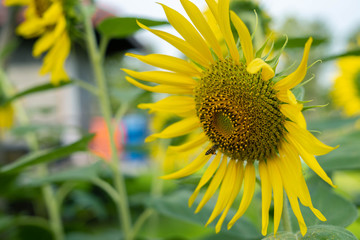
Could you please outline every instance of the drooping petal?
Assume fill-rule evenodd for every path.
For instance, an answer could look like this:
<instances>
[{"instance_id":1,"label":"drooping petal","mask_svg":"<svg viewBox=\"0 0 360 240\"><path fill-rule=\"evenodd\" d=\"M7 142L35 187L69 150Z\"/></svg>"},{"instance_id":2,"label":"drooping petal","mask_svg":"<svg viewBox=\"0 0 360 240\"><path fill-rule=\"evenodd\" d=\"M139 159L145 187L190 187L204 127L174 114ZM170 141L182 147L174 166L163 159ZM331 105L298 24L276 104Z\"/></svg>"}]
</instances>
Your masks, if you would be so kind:
<instances>
[{"instance_id":1,"label":"drooping petal","mask_svg":"<svg viewBox=\"0 0 360 240\"><path fill-rule=\"evenodd\" d=\"M162 131L163 132L153 134L149 136L145 139L145 142L150 142L156 139L157 138L171 138L181 136L189 133L197 128L201 127L200 126L199 120L197 116L193 117L186 118L175 123L169 126Z\"/></svg>"},{"instance_id":2,"label":"drooping petal","mask_svg":"<svg viewBox=\"0 0 360 240\"><path fill-rule=\"evenodd\" d=\"M241 45L246 61L246 62L248 66L252 60L253 62L254 56L254 51L252 43L252 40L248 29L242 20L232 11L231 12L231 19L238 33L240 40Z\"/></svg>"},{"instance_id":3,"label":"drooping petal","mask_svg":"<svg viewBox=\"0 0 360 240\"><path fill-rule=\"evenodd\" d=\"M286 171L279 171L280 173L279 175L281 176L284 187L286 192L292 209L298 221L298 222L302 236L304 236L305 235L307 231L307 227L304 220L300 209L298 200L294 190L291 185L289 180L286 175ZM277 165L278 169L281 169L281 166L279 165L279 161L278 161L273 162ZM283 204L287 204L286 202Z\"/></svg>"},{"instance_id":4,"label":"drooping petal","mask_svg":"<svg viewBox=\"0 0 360 240\"><path fill-rule=\"evenodd\" d=\"M254 74L261 70L262 68L262 78L265 82L266 81L274 77L275 75L275 73L271 66L269 65L264 61L260 58L255 58L257 59L254 59L248 64L247 69L248 72Z\"/></svg>"},{"instance_id":5,"label":"drooping petal","mask_svg":"<svg viewBox=\"0 0 360 240\"><path fill-rule=\"evenodd\" d=\"M142 28L156 35L166 41L172 45L187 56L188 57L199 64L206 67L210 63L207 58L202 55L198 50L193 47L187 42L186 41L166 32L158 30L151 29L137 21L138 25Z\"/></svg>"},{"instance_id":6,"label":"drooping petal","mask_svg":"<svg viewBox=\"0 0 360 240\"><path fill-rule=\"evenodd\" d=\"M225 172L227 168L227 158L224 154L220 166L210 183L202 199L197 207L195 211L195 213L198 213L203 207L210 199L214 194L218 188L225 174Z\"/></svg>"},{"instance_id":7,"label":"drooping petal","mask_svg":"<svg viewBox=\"0 0 360 240\"><path fill-rule=\"evenodd\" d=\"M221 229L221 227L224 221L226 216L238 194L241 188L243 179L244 172L243 163L242 161L238 161L236 164L236 172L235 181L233 184L232 191L229 197L229 199L225 209L222 214L215 227L216 234L217 233L219 233Z\"/></svg>"},{"instance_id":8,"label":"drooping petal","mask_svg":"<svg viewBox=\"0 0 360 240\"><path fill-rule=\"evenodd\" d=\"M296 148L298 153L302 158L305 163L320 177L326 182L330 185L335 188L336 187L332 182L325 172L319 164L313 155L307 152L297 141L293 139L289 133L288 136L286 139Z\"/></svg>"},{"instance_id":9,"label":"drooping petal","mask_svg":"<svg viewBox=\"0 0 360 240\"><path fill-rule=\"evenodd\" d=\"M149 113L157 111L177 114L177 115L181 116L183 115L187 116L196 115L194 98L185 96L169 96L155 103L141 104L137 105L141 109L150 109Z\"/></svg>"},{"instance_id":10,"label":"drooping petal","mask_svg":"<svg viewBox=\"0 0 360 240\"><path fill-rule=\"evenodd\" d=\"M280 172L275 162L280 160L277 157L268 161L267 160L268 172L271 183L273 191L274 199L274 231L275 235L278 229L281 218L283 207L283 182L281 177Z\"/></svg>"},{"instance_id":11,"label":"drooping petal","mask_svg":"<svg viewBox=\"0 0 360 240\"><path fill-rule=\"evenodd\" d=\"M272 195L272 189L270 179L267 168L266 164L264 161L260 161L259 164L259 170L261 181L262 211L262 235L266 236L269 220L269 211L271 203Z\"/></svg>"},{"instance_id":12,"label":"drooping petal","mask_svg":"<svg viewBox=\"0 0 360 240\"><path fill-rule=\"evenodd\" d=\"M255 181L256 177L255 172L255 168L253 164L248 162L245 168L244 179L244 191L240 205L238 210L231 220L230 221L228 225L228 229L230 229L240 217L244 214L251 202L254 193L255 187Z\"/></svg>"},{"instance_id":13,"label":"drooping petal","mask_svg":"<svg viewBox=\"0 0 360 240\"><path fill-rule=\"evenodd\" d=\"M305 46L302 60L300 64L296 70L288 76L278 82L274 85L274 88L278 90L283 89L290 89L294 87L300 83L304 78L306 74L307 70L307 63L310 49L312 42L312 38L310 37L306 43Z\"/></svg>"},{"instance_id":14,"label":"drooping petal","mask_svg":"<svg viewBox=\"0 0 360 240\"><path fill-rule=\"evenodd\" d=\"M230 196L234 186L236 173L236 164L235 160L230 160L226 171L225 176L222 182L218 196L218 198L215 206L206 224L204 225L206 226L212 222L224 209L226 206L229 200L229 196Z\"/></svg>"},{"instance_id":15,"label":"drooping petal","mask_svg":"<svg viewBox=\"0 0 360 240\"><path fill-rule=\"evenodd\" d=\"M209 155L205 155L205 154L208 149L208 148L204 150L198 157L185 167L176 172L160 177L163 179L173 179L180 178L191 175L203 167L208 161L211 156Z\"/></svg>"},{"instance_id":16,"label":"drooping petal","mask_svg":"<svg viewBox=\"0 0 360 240\"><path fill-rule=\"evenodd\" d=\"M175 29L192 47L200 52L204 58L205 58L210 62L214 63L214 59L213 59L210 51L206 43L199 33L198 32L188 20L179 13L176 11L162 4L161 4L164 9L166 15L169 22Z\"/></svg>"},{"instance_id":17,"label":"drooping petal","mask_svg":"<svg viewBox=\"0 0 360 240\"><path fill-rule=\"evenodd\" d=\"M170 72L160 71L156 71L138 72L127 69L121 69L129 75L133 77L141 80L160 84L171 85L189 87L195 87L197 83L195 80L187 75L183 74Z\"/></svg>"},{"instance_id":18,"label":"drooping petal","mask_svg":"<svg viewBox=\"0 0 360 240\"><path fill-rule=\"evenodd\" d=\"M213 15L216 20L217 22L218 20L218 11L217 2L216 4L215 0L205 0L209 8Z\"/></svg>"},{"instance_id":19,"label":"drooping petal","mask_svg":"<svg viewBox=\"0 0 360 240\"><path fill-rule=\"evenodd\" d=\"M48 31L39 38L34 45L33 52L33 56L37 57L54 45L54 43L59 41L59 38L61 34L65 31L66 25L66 21L64 17L61 17L57 19L58 23L56 25L55 29L52 31Z\"/></svg>"},{"instance_id":20,"label":"drooping petal","mask_svg":"<svg viewBox=\"0 0 360 240\"><path fill-rule=\"evenodd\" d=\"M235 62L239 62L239 53L237 49L233 34L231 28L229 14L229 1L231 0L219 0L218 3L218 24L221 31L223 35L229 49L230 54L232 58Z\"/></svg>"},{"instance_id":21,"label":"drooping petal","mask_svg":"<svg viewBox=\"0 0 360 240\"><path fill-rule=\"evenodd\" d=\"M334 148L326 145L320 141L315 137L307 130L300 127L295 123L288 121L285 124L285 128L290 132L289 137L294 139L296 141L308 152L314 155L324 155L337 148L337 147Z\"/></svg>"},{"instance_id":22,"label":"drooping petal","mask_svg":"<svg viewBox=\"0 0 360 240\"><path fill-rule=\"evenodd\" d=\"M215 35L201 12L197 7L197 6L188 0L181 0L181 2L185 10L193 23L198 30L212 48L218 57L221 59L223 58L221 48L219 43L217 40Z\"/></svg>"},{"instance_id":23,"label":"drooping petal","mask_svg":"<svg viewBox=\"0 0 360 240\"><path fill-rule=\"evenodd\" d=\"M201 132L198 136L187 142L181 145L177 146L170 146L168 147L175 151L182 152L187 151L194 148L199 146L203 144L208 141L208 137L206 136L204 132Z\"/></svg>"},{"instance_id":24,"label":"drooping petal","mask_svg":"<svg viewBox=\"0 0 360 240\"><path fill-rule=\"evenodd\" d=\"M176 86L163 85L153 86L149 86L142 84L135 80L129 77L125 77L126 80L132 84L140 88L148 91L160 93L177 94L193 94L193 90L192 88L188 88Z\"/></svg>"},{"instance_id":25,"label":"drooping petal","mask_svg":"<svg viewBox=\"0 0 360 240\"><path fill-rule=\"evenodd\" d=\"M188 204L190 208L193 204L198 194L203 186L212 178L218 167L221 159L221 154L217 154L214 159L209 166L202 176L196 188L193 193L189 199Z\"/></svg>"},{"instance_id":26,"label":"drooping petal","mask_svg":"<svg viewBox=\"0 0 360 240\"><path fill-rule=\"evenodd\" d=\"M310 194L304 178L302 174L301 165L299 156L296 151L292 146L288 144L284 144L283 148L281 150L279 165L280 164L287 179L292 179L292 181L289 181L291 188L298 197L303 205L309 207L317 217L319 219L322 221L326 221L326 219L320 211L314 207L312 203Z\"/></svg>"},{"instance_id":27,"label":"drooping petal","mask_svg":"<svg viewBox=\"0 0 360 240\"><path fill-rule=\"evenodd\" d=\"M172 71L184 74L193 77L198 77L200 76L200 72L190 63L182 59L166 55L158 54L150 54L145 56L133 54L131 53L127 53L126 56L133 57L138 59L143 62L153 66Z\"/></svg>"}]
</instances>

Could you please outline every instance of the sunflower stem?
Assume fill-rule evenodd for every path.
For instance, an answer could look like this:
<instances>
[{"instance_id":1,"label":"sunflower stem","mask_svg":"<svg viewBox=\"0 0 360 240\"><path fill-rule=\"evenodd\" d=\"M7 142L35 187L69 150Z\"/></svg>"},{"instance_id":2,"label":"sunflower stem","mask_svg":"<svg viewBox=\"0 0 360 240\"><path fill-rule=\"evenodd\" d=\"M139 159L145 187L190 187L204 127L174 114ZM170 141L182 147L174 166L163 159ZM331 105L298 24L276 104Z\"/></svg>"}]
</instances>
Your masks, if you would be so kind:
<instances>
[{"instance_id":1,"label":"sunflower stem","mask_svg":"<svg viewBox=\"0 0 360 240\"><path fill-rule=\"evenodd\" d=\"M282 221L281 220L284 230L288 232L292 232L291 220L290 215L290 210L288 200L286 196L286 194L284 194L283 208Z\"/></svg>"},{"instance_id":2,"label":"sunflower stem","mask_svg":"<svg viewBox=\"0 0 360 240\"><path fill-rule=\"evenodd\" d=\"M123 231L124 239L128 240L132 240L131 219L124 177L120 168L118 151L114 139L114 127L112 123L112 115L109 97L108 96L108 90L103 67L103 58L95 40L95 35L92 26L90 13L88 14L84 5L82 9L85 27L85 35L87 42L88 50L96 81L98 90L98 97L101 111L105 121L109 135L109 139L111 148L111 164L109 164L114 174L114 184L118 196L116 204L118 212L120 224ZM103 46L102 49L107 48Z\"/></svg>"}]
</instances>

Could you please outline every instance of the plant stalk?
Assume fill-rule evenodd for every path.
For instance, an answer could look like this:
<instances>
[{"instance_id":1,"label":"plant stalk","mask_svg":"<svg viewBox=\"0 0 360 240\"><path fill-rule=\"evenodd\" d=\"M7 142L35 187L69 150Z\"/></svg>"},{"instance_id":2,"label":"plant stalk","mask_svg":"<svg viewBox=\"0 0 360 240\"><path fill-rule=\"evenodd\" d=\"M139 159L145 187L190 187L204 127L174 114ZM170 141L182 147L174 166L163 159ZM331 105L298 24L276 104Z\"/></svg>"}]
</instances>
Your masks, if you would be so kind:
<instances>
[{"instance_id":1,"label":"plant stalk","mask_svg":"<svg viewBox=\"0 0 360 240\"><path fill-rule=\"evenodd\" d=\"M88 50L98 89L98 97L101 111L105 121L110 140L111 152L111 163L110 165L114 174L114 183L118 196L117 206L119 218L125 239L130 240L132 239L131 226L131 219L124 177L121 171L119 163L118 152L114 139L114 127L112 123L112 116L110 102L108 96L108 90L103 67L103 58L96 44L95 37L90 17L83 5L83 14L85 21L85 30Z\"/></svg>"},{"instance_id":2,"label":"plant stalk","mask_svg":"<svg viewBox=\"0 0 360 240\"><path fill-rule=\"evenodd\" d=\"M282 223L284 230L284 231L288 232L292 232L291 220L290 215L290 210L287 198L285 193L284 192L283 208L282 219Z\"/></svg>"}]
</instances>

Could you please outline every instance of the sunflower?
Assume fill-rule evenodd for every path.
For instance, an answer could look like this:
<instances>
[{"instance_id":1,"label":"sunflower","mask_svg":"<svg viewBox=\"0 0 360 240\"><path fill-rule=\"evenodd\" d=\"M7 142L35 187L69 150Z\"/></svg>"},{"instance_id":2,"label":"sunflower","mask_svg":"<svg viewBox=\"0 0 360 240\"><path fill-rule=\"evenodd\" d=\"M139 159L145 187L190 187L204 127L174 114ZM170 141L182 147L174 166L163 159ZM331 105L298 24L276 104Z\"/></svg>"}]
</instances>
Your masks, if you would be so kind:
<instances>
[{"instance_id":1,"label":"sunflower","mask_svg":"<svg viewBox=\"0 0 360 240\"><path fill-rule=\"evenodd\" d=\"M0 106L0 135L1 133L1 129L8 128L12 127L14 119L14 110L11 104L5 104L7 105Z\"/></svg>"},{"instance_id":2,"label":"sunflower","mask_svg":"<svg viewBox=\"0 0 360 240\"><path fill-rule=\"evenodd\" d=\"M201 189L208 183L208 187L196 209L198 213L219 188L219 193L215 207L206 225L210 223L221 214L215 228L218 233L227 215L242 187L243 193L238 210L227 225L229 230L246 211L254 195L257 165L261 183L262 205L262 234L266 236L269 219L269 212L272 196L274 200L274 232L277 232L283 208L283 197L284 188L303 235L305 235L307 228L301 213L298 200L305 206L309 207L320 220L325 221L325 217L313 206L305 180L302 174L301 159L326 182L334 186L331 180L320 166L314 156L326 154L334 149L322 143L306 129L306 124L302 111L303 105L297 101L291 90L304 79L307 69L307 64L312 38L307 41L302 59L297 69L286 77L276 76L273 67L269 65L272 61L260 58L261 52L255 53L249 31L241 19L233 12L229 10L229 0L205 0L218 25L210 27L198 7L188 0L180 0L191 22L175 10L162 5L169 22L182 37L180 38L163 31L150 29L139 22L139 26L149 31L171 44L187 56L190 62L175 57L159 54L152 54L144 56L131 54L126 55L167 71L156 71L140 72L124 69L127 74L133 77L126 77L127 81L140 88L154 92L172 94L161 101L146 105L151 110L179 114L183 119L169 126L162 131L149 136L145 141L150 142L157 138L172 138L198 131L198 137L175 148L180 152L194 148L203 148L203 152L183 169L162 177L165 179L175 179L188 176L198 171L208 163L199 183L189 200L189 207L193 204ZM229 51L224 55L214 33L218 30L221 32ZM145 85L132 78L159 84L155 86ZM240 39L235 39L231 27L230 19L236 30ZM239 40L241 49L235 44Z\"/></svg>"},{"instance_id":3,"label":"sunflower","mask_svg":"<svg viewBox=\"0 0 360 240\"><path fill-rule=\"evenodd\" d=\"M340 71L339 75L335 78L334 87L332 94L335 104L340 107L343 107L345 114L348 116L360 115L360 57L351 56L342 58L337 62L339 67Z\"/></svg>"},{"instance_id":4,"label":"sunflower","mask_svg":"<svg viewBox=\"0 0 360 240\"><path fill-rule=\"evenodd\" d=\"M25 13L25 18L24 22L20 24L16 30L17 34L27 38L39 37L39 38L34 45L33 52L33 57L38 57L45 52L48 51L43 61L43 65L39 73L43 75L49 73L51 74L51 82L58 85L60 81L67 81L69 78L65 71L64 67L65 61L70 52L71 42L67 30L67 25L63 7L63 0L5 0L5 5L9 6L16 5L23 5L27 6Z\"/></svg>"}]
</instances>

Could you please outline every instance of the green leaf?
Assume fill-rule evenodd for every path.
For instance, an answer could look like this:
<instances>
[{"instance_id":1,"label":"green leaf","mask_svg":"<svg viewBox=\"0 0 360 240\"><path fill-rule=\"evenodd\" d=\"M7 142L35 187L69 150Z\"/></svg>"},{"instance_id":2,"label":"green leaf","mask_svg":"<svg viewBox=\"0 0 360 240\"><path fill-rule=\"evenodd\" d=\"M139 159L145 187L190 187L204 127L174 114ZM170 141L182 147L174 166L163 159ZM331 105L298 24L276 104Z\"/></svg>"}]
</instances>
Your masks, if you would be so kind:
<instances>
[{"instance_id":1,"label":"green leaf","mask_svg":"<svg viewBox=\"0 0 360 240\"><path fill-rule=\"evenodd\" d=\"M27 179L25 184L27 185L36 186L40 186L47 183L57 182L72 181L88 181L92 179L97 177L100 169L103 163L99 161L87 166L75 168L59 172L53 173L50 175L41 178Z\"/></svg>"},{"instance_id":2,"label":"green leaf","mask_svg":"<svg viewBox=\"0 0 360 240\"><path fill-rule=\"evenodd\" d=\"M199 202L199 198L190 209L187 204L188 200L191 195L191 192L186 190L182 190L171 193L172 194L151 200L149 204L150 206L163 215L184 221L204 226L211 214L213 210L215 205L215 201L209 201L198 214L194 213L196 207ZM261 235L257 228L250 222L244 217L238 220L231 230L226 230L226 225L235 213L234 211L230 210L228 215L225 220L223 225L222 230L217 236L221 239L227 239L237 237L238 240L245 239L259 239ZM208 226L214 227L215 223L213 223Z\"/></svg>"},{"instance_id":3,"label":"green leaf","mask_svg":"<svg viewBox=\"0 0 360 240\"><path fill-rule=\"evenodd\" d=\"M344 227L348 226L357 219L357 210L355 205L350 201L335 192L334 189L317 176L312 176L307 182L311 197L314 207L321 211L324 216L326 217L327 221L323 222L318 219L311 211L308 207L305 207L301 205L301 209L305 222L307 226L319 225L320 224L327 225L331 225ZM299 230L297 221L294 215L291 213L292 219L292 223L293 229Z\"/></svg>"},{"instance_id":4,"label":"green leaf","mask_svg":"<svg viewBox=\"0 0 360 240\"><path fill-rule=\"evenodd\" d=\"M168 24L168 22L164 21L160 21L147 19L135 18L108 18L104 20L97 26L97 30L103 35L109 38L125 38L133 34L140 29L141 29L137 24L136 22L137 20L148 27L161 25Z\"/></svg>"},{"instance_id":5,"label":"green leaf","mask_svg":"<svg viewBox=\"0 0 360 240\"><path fill-rule=\"evenodd\" d=\"M302 236L300 232L298 232L295 234L287 232L281 232L277 233L275 238L273 235L272 235L262 239L265 240L276 240L280 239L289 240L355 240L357 239L352 233L345 229L341 227L328 225L316 225L318 226L313 226L309 227L307 232L305 236Z\"/></svg>"},{"instance_id":6,"label":"green leaf","mask_svg":"<svg viewBox=\"0 0 360 240\"><path fill-rule=\"evenodd\" d=\"M338 145L340 147L327 154L322 156L319 156L318 159L319 162L325 171L344 170L351 170L360 169L360 150L359 145L360 135L360 131L356 131L344 135L336 140L335 142L330 145L334 146Z\"/></svg>"},{"instance_id":7,"label":"green leaf","mask_svg":"<svg viewBox=\"0 0 360 240\"><path fill-rule=\"evenodd\" d=\"M4 166L0 169L0 173L7 173L21 170L29 166L51 161L59 159L70 155L75 152L79 151L83 151L87 150L88 145L91 140L94 136L94 133L86 136L74 143L69 145L53 149L47 150L42 150L32 153L26 155L17 160L17 161Z\"/></svg>"},{"instance_id":8,"label":"green leaf","mask_svg":"<svg viewBox=\"0 0 360 240\"><path fill-rule=\"evenodd\" d=\"M301 37L297 38L289 38L287 43L286 48L304 48L306 42L308 41L309 37ZM326 38L316 37L314 38L313 36L313 40L312 47L314 47L322 44L328 42L328 39ZM283 45L286 40L286 37L281 37L276 40L274 45L274 49L278 49L282 48Z\"/></svg>"},{"instance_id":9,"label":"green leaf","mask_svg":"<svg viewBox=\"0 0 360 240\"><path fill-rule=\"evenodd\" d=\"M343 53L333 55L321 58L323 62L328 61L334 60L338 58L349 56L360 56L360 48L355 49L351 50L350 50Z\"/></svg>"},{"instance_id":10,"label":"green leaf","mask_svg":"<svg viewBox=\"0 0 360 240\"><path fill-rule=\"evenodd\" d=\"M73 83L73 81L69 81L65 82L61 82L57 85L53 85L52 83L47 83L36 86L23 91L5 99L1 102L0 101L0 105L4 105L9 103L19 98L32 94L36 93L50 90L63 87L69 85Z\"/></svg>"}]
</instances>

